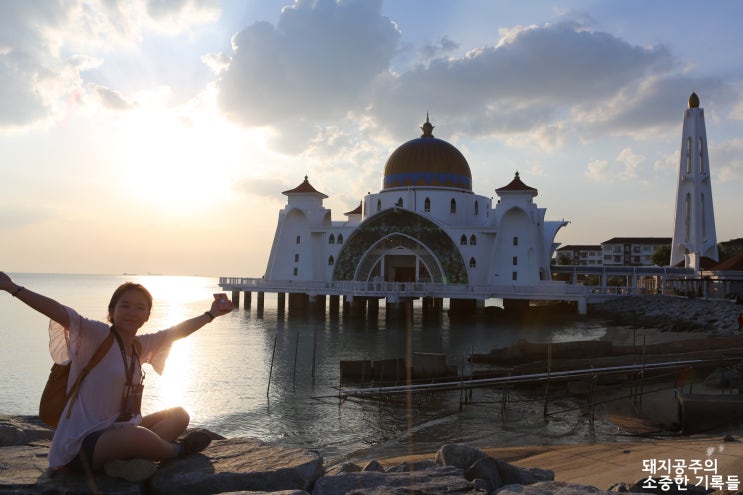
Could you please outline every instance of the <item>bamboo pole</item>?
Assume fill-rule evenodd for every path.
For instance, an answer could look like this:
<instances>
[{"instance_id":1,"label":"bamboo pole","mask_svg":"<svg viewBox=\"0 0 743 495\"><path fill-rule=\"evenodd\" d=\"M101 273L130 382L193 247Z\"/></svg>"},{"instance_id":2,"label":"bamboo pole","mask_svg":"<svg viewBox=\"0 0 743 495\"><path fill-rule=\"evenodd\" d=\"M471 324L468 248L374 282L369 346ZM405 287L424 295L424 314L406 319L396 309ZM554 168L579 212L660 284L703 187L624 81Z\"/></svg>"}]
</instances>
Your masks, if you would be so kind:
<instances>
[{"instance_id":1,"label":"bamboo pole","mask_svg":"<svg viewBox=\"0 0 743 495\"><path fill-rule=\"evenodd\" d=\"M270 386L272 375L273 366L275 354L277 339L275 336L271 360L267 388L266 395L267 399L269 398L269 394Z\"/></svg>"}]
</instances>

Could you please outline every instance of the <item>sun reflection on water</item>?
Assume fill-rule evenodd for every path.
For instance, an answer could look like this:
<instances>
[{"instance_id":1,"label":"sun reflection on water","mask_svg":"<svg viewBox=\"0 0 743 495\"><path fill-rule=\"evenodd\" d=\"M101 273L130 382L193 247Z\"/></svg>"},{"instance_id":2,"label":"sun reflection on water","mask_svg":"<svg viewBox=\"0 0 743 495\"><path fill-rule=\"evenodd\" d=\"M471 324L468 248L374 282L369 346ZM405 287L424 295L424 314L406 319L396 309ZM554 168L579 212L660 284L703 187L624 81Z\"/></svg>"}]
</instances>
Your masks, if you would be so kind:
<instances>
[{"instance_id":1,"label":"sun reflection on water","mask_svg":"<svg viewBox=\"0 0 743 495\"><path fill-rule=\"evenodd\" d=\"M137 276L130 278L132 282L139 283L149 290L153 297L153 305L150 318L139 333L145 334L162 330L186 320L198 316L210 307L215 286L212 280L201 277L167 276ZM199 405L183 403L194 395L191 390L197 382L195 370L199 360L197 356L200 341L198 333L175 342L170 351L163 373L160 377L149 365L145 365L146 377L145 397L143 399L143 414L177 406L182 406L192 410Z\"/></svg>"}]
</instances>

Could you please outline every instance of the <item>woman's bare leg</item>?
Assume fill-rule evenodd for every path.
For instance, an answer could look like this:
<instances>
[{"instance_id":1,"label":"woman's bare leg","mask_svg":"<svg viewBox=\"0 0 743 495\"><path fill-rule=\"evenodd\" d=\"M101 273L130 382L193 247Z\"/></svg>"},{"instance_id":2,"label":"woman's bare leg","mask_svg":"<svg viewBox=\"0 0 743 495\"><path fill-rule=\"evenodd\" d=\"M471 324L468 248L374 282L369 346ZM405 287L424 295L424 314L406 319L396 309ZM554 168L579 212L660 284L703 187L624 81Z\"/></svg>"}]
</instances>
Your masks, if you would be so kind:
<instances>
[{"instance_id":1,"label":"woman's bare leg","mask_svg":"<svg viewBox=\"0 0 743 495\"><path fill-rule=\"evenodd\" d=\"M141 458L155 460L161 460L173 458L177 455L178 449L175 443L165 440L149 429L139 426L127 426L107 430L98 438L93 454L93 469L99 469L107 462L118 459Z\"/></svg>"},{"instance_id":2,"label":"woman's bare leg","mask_svg":"<svg viewBox=\"0 0 743 495\"><path fill-rule=\"evenodd\" d=\"M181 407L175 407L173 408L164 410L144 416L140 426L144 427L151 430L166 441L173 442L187 429L190 419L190 417L186 410Z\"/></svg>"},{"instance_id":3,"label":"woman's bare leg","mask_svg":"<svg viewBox=\"0 0 743 495\"><path fill-rule=\"evenodd\" d=\"M117 459L141 458L153 460L161 460L173 458L178 454L179 449L174 442L185 431L190 419L188 413L182 408L176 407L151 414L144 417L140 426L129 426L107 430L98 439L93 454L93 469L99 469L107 462Z\"/></svg>"}]
</instances>

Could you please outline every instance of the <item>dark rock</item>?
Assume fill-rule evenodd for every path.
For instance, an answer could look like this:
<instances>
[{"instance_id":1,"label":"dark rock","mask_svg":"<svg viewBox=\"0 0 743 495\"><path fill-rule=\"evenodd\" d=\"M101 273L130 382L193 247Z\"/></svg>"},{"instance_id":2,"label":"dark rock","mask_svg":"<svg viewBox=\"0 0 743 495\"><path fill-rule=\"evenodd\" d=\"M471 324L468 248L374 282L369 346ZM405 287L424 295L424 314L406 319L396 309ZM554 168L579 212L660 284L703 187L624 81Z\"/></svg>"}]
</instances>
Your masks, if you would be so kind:
<instances>
[{"instance_id":1,"label":"dark rock","mask_svg":"<svg viewBox=\"0 0 743 495\"><path fill-rule=\"evenodd\" d=\"M423 461L419 461L412 463L404 462L396 466L393 466L385 470L389 473L398 472L423 471L426 470L436 468L437 464L432 460L425 460Z\"/></svg>"},{"instance_id":2,"label":"dark rock","mask_svg":"<svg viewBox=\"0 0 743 495\"><path fill-rule=\"evenodd\" d=\"M342 473L360 472L363 469L355 463L347 462L341 463L343 464L333 466L327 469L325 475L334 475Z\"/></svg>"},{"instance_id":3,"label":"dark rock","mask_svg":"<svg viewBox=\"0 0 743 495\"><path fill-rule=\"evenodd\" d=\"M473 485L464 479L462 470L454 467L438 467L430 470L399 473L381 473L373 471L354 473L344 473L333 476L325 476L316 481L311 495L343 495L347 494L360 495L385 495L397 493L414 494L463 493L469 493L473 491Z\"/></svg>"},{"instance_id":4,"label":"dark rock","mask_svg":"<svg viewBox=\"0 0 743 495\"><path fill-rule=\"evenodd\" d=\"M54 431L42 423L37 417L31 416L0 416L0 447L17 446L44 440L50 441L53 435Z\"/></svg>"},{"instance_id":5,"label":"dark rock","mask_svg":"<svg viewBox=\"0 0 743 495\"><path fill-rule=\"evenodd\" d=\"M97 493L103 493L111 495L139 495L143 493L139 485L101 475L88 478L84 476L63 471L52 471L48 469L48 456L49 445L42 443L35 445L7 447L0 449L0 493L4 495L49 495L53 494L70 495Z\"/></svg>"},{"instance_id":6,"label":"dark rock","mask_svg":"<svg viewBox=\"0 0 743 495\"><path fill-rule=\"evenodd\" d=\"M244 490L268 491L289 490L309 490L315 482L323 473L322 459L319 454L301 449L292 449L268 445L258 439L243 438L214 441L202 454L164 463L150 481L151 493L157 495L210 494Z\"/></svg>"},{"instance_id":7,"label":"dark rock","mask_svg":"<svg viewBox=\"0 0 743 495\"><path fill-rule=\"evenodd\" d=\"M371 471L378 472L384 472L385 470L383 466L377 460L373 460L369 462L363 467L362 471L367 472Z\"/></svg>"},{"instance_id":8,"label":"dark rock","mask_svg":"<svg viewBox=\"0 0 743 495\"><path fill-rule=\"evenodd\" d=\"M443 466L453 466L465 470L479 460L489 456L481 450L465 444L446 444L437 451L435 459L436 464Z\"/></svg>"}]
</instances>

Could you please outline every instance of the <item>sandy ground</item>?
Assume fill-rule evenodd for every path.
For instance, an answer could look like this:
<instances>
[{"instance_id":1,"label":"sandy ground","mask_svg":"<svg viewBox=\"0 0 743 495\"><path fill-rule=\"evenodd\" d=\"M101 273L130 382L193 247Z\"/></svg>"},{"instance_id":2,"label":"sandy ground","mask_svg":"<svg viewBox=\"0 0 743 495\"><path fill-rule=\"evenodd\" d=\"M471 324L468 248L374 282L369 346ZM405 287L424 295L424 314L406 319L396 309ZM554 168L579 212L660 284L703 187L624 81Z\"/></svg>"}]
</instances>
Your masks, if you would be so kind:
<instances>
[{"instance_id":1,"label":"sandy ground","mask_svg":"<svg viewBox=\"0 0 743 495\"><path fill-rule=\"evenodd\" d=\"M643 396L641 404L636 404L629 400L612 401L606 413L609 420L626 432L646 436L640 441L620 441L613 443L543 445L482 448L487 454L525 468L534 467L552 470L555 474L555 480L594 486L604 490L622 481L629 484L651 477L656 478L667 476L671 479L686 476L684 484L704 486L710 488L736 490L743 489L736 481L743 481L743 435L739 438L720 434L713 436L671 436L662 438L653 435L679 419L674 389L666 389ZM435 459L435 453L379 460L385 467L397 465L404 461ZM695 464L706 465L715 465L708 470L694 468ZM711 392L698 385L696 391ZM677 468L670 468L668 463L673 463ZM713 481L720 481L715 487Z\"/></svg>"},{"instance_id":2,"label":"sandy ground","mask_svg":"<svg viewBox=\"0 0 743 495\"><path fill-rule=\"evenodd\" d=\"M667 475L671 478L686 475L688 485L712 485L714 475L718 476L722 484L721 489L739 489L730 484L733 479L743 480L743 441L726 442L720 437L700 437L654 441L542 446L527 446L481 449L489 455L525 468L534 467L552 470L555 474L555 480L594 486L605 490L619 482L633 483L651 476L657 479ZM387 459L380 461L384 466L393 466L405 461L433 459L435 454L427 454ZM705 471L691 467L694 461L702 465L716 463L716 469ZM677 465L677 469L665 469L660 462L670 460ZM656 467L654 472L649 471L653 462Z\"/></svg>"}]
</instances>

